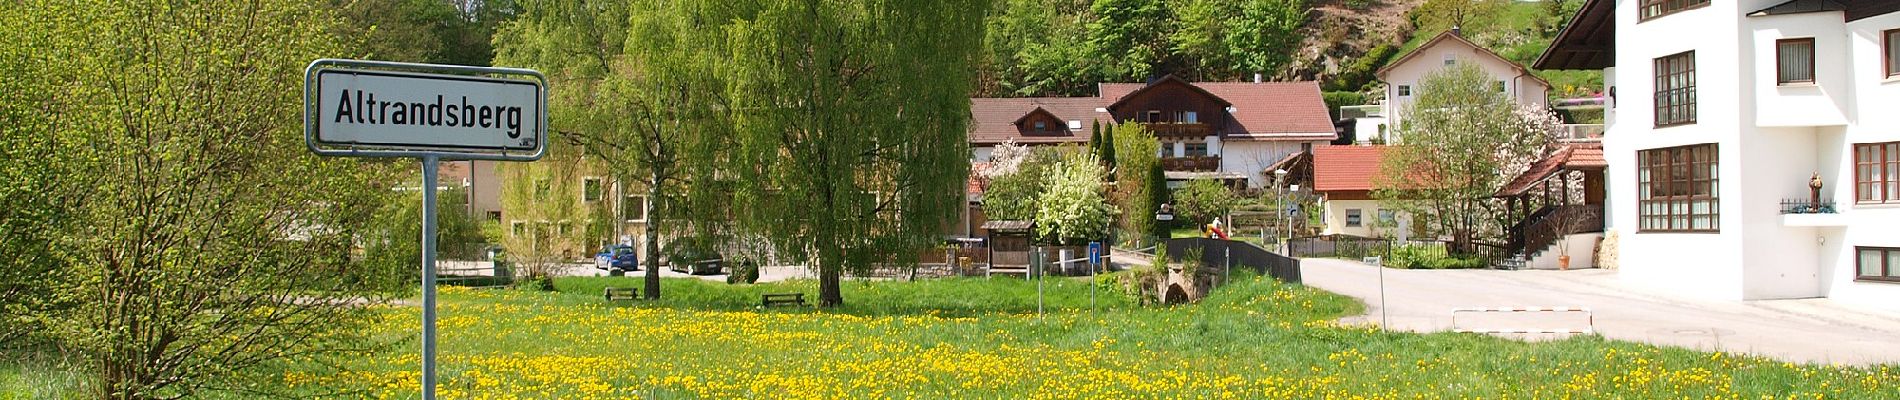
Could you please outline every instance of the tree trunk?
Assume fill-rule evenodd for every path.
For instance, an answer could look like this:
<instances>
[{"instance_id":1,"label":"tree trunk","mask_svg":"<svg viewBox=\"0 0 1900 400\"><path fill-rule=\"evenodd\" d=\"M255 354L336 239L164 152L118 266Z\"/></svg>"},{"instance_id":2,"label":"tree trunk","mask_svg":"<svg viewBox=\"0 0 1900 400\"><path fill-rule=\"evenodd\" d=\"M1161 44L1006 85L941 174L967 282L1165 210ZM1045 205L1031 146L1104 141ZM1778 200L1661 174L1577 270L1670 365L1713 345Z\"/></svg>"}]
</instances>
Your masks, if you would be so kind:
<instances>
[{"instance_id":1,"label":"tree trunk","mask_svg":"<svg viewBox=\"0 0 1900 400\"><path fill-rule=\"evenodd\" d=\"M819 251L818 264L820 279L819 307L834 307L843 305L841 292L842 250L837 247L836 233L833 229L819 228L819 235L821 246Z\"/></svg>"},{"instance_id":2,"label":"tree trunk","mask_svg":"<svg viewBox=\"0 0 1900 400\"><path fill-rule=\"evenodd\" d=\"M656 169L647 183L648 189L645 231L645 246L648 259L645 273L643 298L651 300L660 298L660 291L659 258L660 254L659 237L657 226L660 219L658 212L662 207L653 206L661 194L660 183L660 172Z\"/></svg>"}]
</instances>

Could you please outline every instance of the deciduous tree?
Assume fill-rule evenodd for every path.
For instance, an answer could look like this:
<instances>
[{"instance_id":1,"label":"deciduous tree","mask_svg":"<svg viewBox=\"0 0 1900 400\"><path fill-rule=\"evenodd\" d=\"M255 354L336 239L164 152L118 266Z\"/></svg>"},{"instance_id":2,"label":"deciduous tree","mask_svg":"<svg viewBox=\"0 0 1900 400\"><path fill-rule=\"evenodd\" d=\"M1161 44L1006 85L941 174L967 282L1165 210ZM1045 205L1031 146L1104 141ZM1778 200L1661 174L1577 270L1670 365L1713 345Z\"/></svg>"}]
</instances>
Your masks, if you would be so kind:
<instances>
[{"instance_id":1,"label":"deciduous tree","mask_svg":"<svg viewBox=\"0 0 1900 400\"><path fill-rule=\"evenodd\" d=\"M819 274L819 303L824 306L842 305L840 280L845 270L864 271L877 262L915 263L916 253L940 241L942 227L962 205L963 183L968 175L969 104L987 1L868 0L843 2L724 2L736 14L707 29L725 32L729 48L715 72L730 81L724 86L734 118L725 165L736 186L730 202L747 229L762 232L786 260L809 263Z\"/></svg>"},{"instance_id":2,"label":"deciduous tree","mask_svg":"<svg viewBox=\"0 0 1900 400\"><path fill-rule=\"evenodd\" d=\"M269 396L255 381L282 379L281 370L265 368L281 362L338 356L374 343L362 335L377 314L365 306L388 298L417 269L414 257L399 266L364 262L351 254L357 240L380 228L373 212L393 199L397 183L417 184L413 175L395 174L391 163L322 158L309 154L302 139L300 77L309 60L352 54L337 43L336 15L309 2L262 0L238 3L206 2L32 1L0 12L10 43L30 42L25 54L8 51L0 69L26 65L46 86L24 105L8 90L4 114L25 105L45 117L44 124L2 124L8 144L23 142L33 151L56 149L72 158L8 159L8 163L60 163L57 175L0 173L8 179L1 187L24 185L59 197L56 220L30 216L27 223L54 231L6 246L53 246L26 262L48 267L46 301L58 306L33 311L47 338L77 358L98 398L135 399L188 397L210 391Z\"/></svg>"},{"instance_id":3,"label":"deciduous tree","mask_svg":"<svg viewBox=\"0 0 1900 400\"><path fill-rule=\"evenodd\" d=\"M1495 90L1493 78L1474 64L1462 63L1426 75L1419 85L1416 100L1406 108L1399 142L1385 153L1380 173L1374 180L1375 194L1385 208L1403 210L1417 219L1426 219L1436 231L1449 233L1453 238L1453 252L1471 252L1471 242L1483 235L1500 233L1504 215L1491 195L1509 180L1551 149L1557 124L1555 116L1536 105L1520 106L1505 93Z\"/></svg>"}]
</instances>

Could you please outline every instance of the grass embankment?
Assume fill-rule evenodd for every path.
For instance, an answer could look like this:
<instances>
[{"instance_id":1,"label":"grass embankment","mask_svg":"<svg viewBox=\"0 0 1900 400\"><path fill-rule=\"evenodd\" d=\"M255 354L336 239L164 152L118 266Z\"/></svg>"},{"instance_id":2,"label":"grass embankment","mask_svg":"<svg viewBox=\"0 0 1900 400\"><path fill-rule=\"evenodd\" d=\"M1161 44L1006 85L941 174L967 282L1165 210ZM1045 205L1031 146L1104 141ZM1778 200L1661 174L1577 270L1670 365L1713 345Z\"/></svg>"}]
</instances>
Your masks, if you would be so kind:
<instances>
[{"instance_id":1,"label":"grass embankment","mask_svg":"<svg viewBox=\"0 0 1900 400\"><path fill-rule=\"evenodd\" d=\"M441 383L445 398L888 398L1764 398L1893 398L1900 369L1803 366L1751 358L1583 338L1545 343L1525 343L1467 334L1402 334L1335 326L1329 320L1362 311L1352 299L1265 279L1238 279L1198 305L1146 309L1103 294L1101 311L1089 311L1087 281L1054 278L1045 282L1047 316L1035 316L1035 284L1018 279L951 279L917 282L846 282L844 308L756 310L757 293L798 291L815 298L815 284L804 282L733 286L694 280L666 280L663 301L610 306L598 298L602 286L638 286L638 278L573 278L556 281L558 292L446 289L442 301ZM417 358L410 344L343 363L355 372L323 372L312 363L289 366L281 383L309 393L345 393L350 397L415 397ZM391 307L381 329L393 336L414 334L416 309ZM13 376L0 366L0 384L41 378Z\"/></svg>"}]
</instances>

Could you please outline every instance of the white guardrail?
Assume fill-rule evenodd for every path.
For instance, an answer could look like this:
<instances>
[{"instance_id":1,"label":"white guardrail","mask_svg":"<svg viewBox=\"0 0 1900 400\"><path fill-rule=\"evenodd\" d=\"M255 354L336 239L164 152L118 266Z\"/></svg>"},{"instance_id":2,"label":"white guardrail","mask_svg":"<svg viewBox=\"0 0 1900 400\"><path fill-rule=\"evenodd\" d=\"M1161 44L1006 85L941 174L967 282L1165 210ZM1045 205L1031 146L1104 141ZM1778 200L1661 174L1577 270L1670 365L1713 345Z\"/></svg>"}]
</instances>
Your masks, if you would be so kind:
<instances>
[{"instance_id":1,"label":"white guardrail","mask_svg":"<svg viewBox=\"0 0 1900 400\"><path fill-rule=\"evenodd\" d=\"M1595 334L1594 315L1590 309L1581 307L1501 307L1497 308L1457 308L1452 310L1452 324L1453 332L1497 334ZM1581 313L1585 315L1587 324L1584 330L1568 329L1469 329L1459 328L1457 320L1459 313L1540 313Z\"/></svg>"}]
</instances>

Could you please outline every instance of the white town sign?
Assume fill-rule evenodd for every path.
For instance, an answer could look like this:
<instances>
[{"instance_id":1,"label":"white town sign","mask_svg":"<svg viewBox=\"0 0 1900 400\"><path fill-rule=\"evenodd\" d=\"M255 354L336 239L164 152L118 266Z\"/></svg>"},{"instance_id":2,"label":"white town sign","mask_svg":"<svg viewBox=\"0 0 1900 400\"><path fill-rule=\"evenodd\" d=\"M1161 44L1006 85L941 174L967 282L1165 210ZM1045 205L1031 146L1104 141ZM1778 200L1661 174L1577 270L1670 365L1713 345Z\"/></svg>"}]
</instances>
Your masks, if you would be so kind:
<instances>
[{"instance_id":1,"label":"white town sign","mask_svg":"<svg viewBox=\"0 0 1900 400\"><path fill-rule=\"evenodd\" d=\"M319 154L336 155L417 157L423 153L434 153L444 158L526 160L538 158L545 143L545 86L539 74L527 70L371 62L344 60L318 60L306 71L306 123L308 143Z\"/></svg>"}]
</instances>

